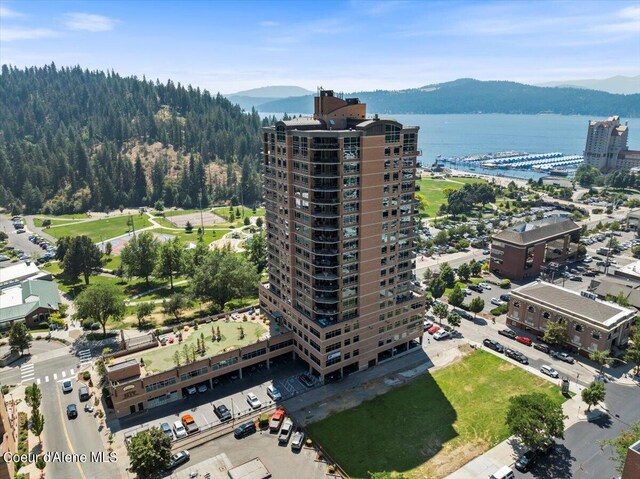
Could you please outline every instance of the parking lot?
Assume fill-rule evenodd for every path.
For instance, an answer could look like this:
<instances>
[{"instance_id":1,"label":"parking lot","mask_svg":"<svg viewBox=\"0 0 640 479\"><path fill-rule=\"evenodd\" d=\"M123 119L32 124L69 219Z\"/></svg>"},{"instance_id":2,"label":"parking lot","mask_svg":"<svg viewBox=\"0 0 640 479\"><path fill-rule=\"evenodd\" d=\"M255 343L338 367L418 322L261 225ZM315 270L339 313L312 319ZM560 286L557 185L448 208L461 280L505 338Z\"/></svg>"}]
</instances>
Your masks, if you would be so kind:
<instances>
[{"instance_id":1,"label":"parking lot","mask_svg":"<svg viewBox=\"0 0 640 479\"><path fill-rule=\"evenodd\" d=\"M305 447L296 452L292 451L290 442L282 445L278 443L277 435L270 433L268 429L240 439L235 439L232 433L189 451L191 458L189 462L177 469L171 477L175 477L183 471L199 472L201 478L208 471L206 464L199 464L213 456L224 453L234 467L257 457L262 461L274 478L281 479L326 479L327 465L323 462L316 461L316 453L314 449Z\"/></svg>"},{"instance_id":2,"label":"parking lot","mask_svg":"<svg viewBox=\"0 0 640 479\"><path fill-rule=\"evenodd\" d=\"M202 429L221 424L214 412L214 406L224 404L236 419L253 411L246 398L247 394L251 392L257 396L263 406L273 405L273 400L268 396L266 391L268 386L273 384L282 394L283 400L300 394L310 389L301 383L298 377L303 373L307 372L307 366L301 360L293 360L290 354L284 356L273 360L270 369L263 368L244 374L242 379L231 379L231 376L222 380L214 388L202 393L190 395L171 403L120 419L109 425L112 430L127 436L165 422L172 426L184 413L192 415L197 425Z\"/></svg>"}]
</instances>

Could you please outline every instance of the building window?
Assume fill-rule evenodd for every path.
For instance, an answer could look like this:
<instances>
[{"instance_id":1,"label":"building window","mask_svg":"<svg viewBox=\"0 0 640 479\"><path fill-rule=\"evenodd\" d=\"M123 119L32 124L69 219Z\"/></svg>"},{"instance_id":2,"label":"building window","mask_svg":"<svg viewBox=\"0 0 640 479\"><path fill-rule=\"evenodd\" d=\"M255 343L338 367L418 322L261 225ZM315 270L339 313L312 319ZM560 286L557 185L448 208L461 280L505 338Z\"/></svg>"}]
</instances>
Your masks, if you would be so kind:
<instances>
[{"instance_id":1,"label":"building window","mask_svg":"<svg viewBox=\"0 0 640 479\"><path fill-rule=\"evenodd\" d=\"M584 328L581 324L575 324L575 330L578 332L583 332Z\"/></svg>"},{"instance_id":2,"label":"building window","mask_svg":"<svg viewBox=\"0 0 640 479\"><path fill-rule=\"evenodd\" d=\"M216 370L225 367L232 365L238 362L238 358L236 357L232 357L213 364L211 367L212 370Z\"/></svg>"},{"instance_id":3,"label":"building window","mask_svg":"<svg viewBox=\"0 0 640 479\"><path fill-rule=\"evenodd\" d=\"M400 129L397 125L386 124L385 127L385 142L389 143L400 142Z\"/></svg>"},{"instance_id":4,"label":"building window","mask_svg":"<svg viewBox=\"0 0 640 479\"><path fill-rule=\"evenodd\" d=\"M262 348L255 351L248 353L242 355L242 360L246 360L266 354L266 348Z\"/></svg>"},{"instance_id":5,"label":"building window","mask_svg":"<svg viewBox=\"0 0 640 479\"><path fill-rule=\"evenodd\" d=\"M203 368L197 369L193 371L191 371L187 373L181 374L180 379L181 381L185 381L190 379L207 373L208 369L209 368L205 367Z\"/></svg>"},{"instance_id":6,"label":"building window","mask_svg":"<svg viewBox=\"0 0 640 479\"><path fill-rule=\"evenodd\" d=\"M545 319L549 319L551 318L551 314L549 312L545 312L544 311L543 316Z\"/></svg>"},{"instance_id":7,"label":"building window","mask_svg":"<svg viewBox=\"0 0 640 479\"><path fill-rule=\"evenodd\" d=\"M174 377L154 383L150 384L145 387L146 392L149 392L167 387L176 383L176 379L177 378Z\"/></svg>"},{"instance_id":8,"label":"building window","mask_svg":"<svg viewBox=\"0 0 640 479\"><path fill-rule=\"evenodd\" d=\"M601 336L600 332L597 331L593 331L592 334L592 338L596 340L600 340Z\"/></svg>"}]
</instances>

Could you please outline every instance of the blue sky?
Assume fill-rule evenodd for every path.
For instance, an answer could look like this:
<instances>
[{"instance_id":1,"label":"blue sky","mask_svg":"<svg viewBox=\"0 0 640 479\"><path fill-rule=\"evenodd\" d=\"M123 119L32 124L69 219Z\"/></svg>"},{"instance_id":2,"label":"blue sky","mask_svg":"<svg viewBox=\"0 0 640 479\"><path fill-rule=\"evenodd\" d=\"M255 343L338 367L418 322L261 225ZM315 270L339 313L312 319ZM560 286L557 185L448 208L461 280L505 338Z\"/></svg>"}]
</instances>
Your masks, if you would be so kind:
<instances>
[{"instance_id":1,"label":"blue sky","mask_svg":"<svg viewBox=\"0 0 640 479\"><path fill-rule=\"evenodd\" d=\"M192 1L0 1L0 61L22 67L54 62L59 66L79 65L91 69L112 69L121 74L179 82L226 93L267 85L297 85L313 90L320 85L342 91L409 88L465 77L518 81L527 83L640 74L640 1L373 1Z\"/></svg>"}]
</instances>

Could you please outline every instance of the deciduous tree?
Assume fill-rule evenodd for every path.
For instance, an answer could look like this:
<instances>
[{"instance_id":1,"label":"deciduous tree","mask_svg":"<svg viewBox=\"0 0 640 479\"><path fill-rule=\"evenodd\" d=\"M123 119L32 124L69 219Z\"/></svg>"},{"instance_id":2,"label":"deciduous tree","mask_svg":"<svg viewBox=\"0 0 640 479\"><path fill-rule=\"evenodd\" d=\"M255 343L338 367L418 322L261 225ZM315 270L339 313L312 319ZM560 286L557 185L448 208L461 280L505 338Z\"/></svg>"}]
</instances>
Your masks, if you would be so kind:
<instances>
[{"instance_id":1,"label":"deciduous tree","mask_svg":"<svg viewBox=\"0 0 640 479\"><path fill-rule=\"evenodd\" d=\"M154 426L148 430L137 433L131 440L128 452L130 460L130 470L141 478L145 478L153 476L157 474L159 470L163 470L167 468L171 457L171 443L169 437L158 428Z\"/></svg>"},{"instance_id":2,"label":"deciduous tree","mask_svg":"<svg viewBox=\"0 0 640 479\"><path fill-rule=\"evenodd\" d=\"M554 403L549 396L543 393L532 393L512 397L509 401L509 405L506 417L506 423L511 434L517 437L526 448L539 449L549 437L564 438L564 419L568 418L563 414L561 405Z\"/></svg>"},{"instance_id":3,"label":"deciduous tree","mask_svg":"<svg viewBox=\"0 0 640 479\"><path fill-rule=\"evenodd\" d=\"M154 311L154 307L153 303L147 302L142 302L137 306L136 311L136 316L138 320L138 328L142 328L147 319Z\"/></svg>"},{"instance_id":4,"label":"deciduous tree","mask_svg":"<svg viewBox=\"0 0 640 479\"><path fill-rule=\"evenodd\" d=\"M27 405L33 409L37 409L40 407L42 396L42 392L35 382L25 388L25 401Z\"/></svg>"},{"instance_id":5,"label":"deciduous tree","mask_svg":"<svg viewBox=\"0 0 640 479\"><path fill-rule=\"evenodd\" d=\"M614 449L614 454L611 459L617 463L616 469L620 473L622 473L629 448L632 445L640 439L640 420L629 425L628 429L623 430L618 437L612 440L603 441L601 444L610 446Z\"/></svg>"},{"instance_id":6,"label":"deciduous tree","mask_svg":"<svg viewBox=\"0 0 640 479\"><path fill-rule=\"evenodd\" d=\"M605 389L604 384L600 382L594 381L586 388L582 390L581 395L583 401L588 404L587 412L592 406L596 406L600 402L604 401L606 392Z\"/></svg>"},{"instance_id":7,"label":"deciduous tree","mask_svg":"<svg viewBox=\"0 0 640 479\"><path fill-rule=\"evenodd\" d=\"M129 242L122 250L121 254L122 264L128 276L131 277L135 276L145 279L147 285L149 285L149 278L155 269L158 256L158 242L150 232L146 231L133 237Z\"/></svg>"},{"instance_id":8,"label":"deciduous tree","mask_svg":"<svg viewBox=\"0 0 640 479\"><path fill-rule=\"evenodd\" d=\"M436 277L436 278L432 280L429 286L429 290L433 298L436 299L441 298L444 293L446 288L446 284L444 282L440 277Z\"/></svg>"},{"instance_id":9,"label":"deciduous tree","mask_svg":"<svg viewBox=\"0 0 640 479\"><path fill-rule=\"evenodd\" d=\"M480 312L484 309L485 303L483 299L478 296L474 298L470 302L469 306L469 310L474 313L474 317L476 317L478 312Z\"/></svg>"},{"instance_id":10,"label":"deciduous tree","mask_svg":"<svg viewBox=\"0 0 640 479\"><path fill-rule=\"evenodd\" d=\"M156 267L156 276L170 279L170 289L173 290L175 276L181 274L185 271L186 263L186 254L184 245L177 237L172 240L163 242L158 246L158 255Z\"/></svg>"},{"instance_id":11,"label":"deciduous tree","mask_svg":"<svg viewBox=\"0 0 640 479\"><path fill-rule=\"evenodd\" d=\"M45 422L44 417L40 412L39 409L33 408L32 412L30 424L30 429L33 434L38 437L40 443L42 443L41 437L44 427Z\"/></svg>"},{"instance_id":12,"label":"deciduous tree","mask_svg":"<svg viewBox=\"0 0 640 479\"><path fill-rule=\"evenodd\" d=\"M448 303L455 307L458 307L462 305L465 297L463 292L459 285L455 285L448 297Z\"/></svg>"},{"instance_id":13,"label":"deciduous tree","mask_svg":"<svg viewBox=\"0 0 640 479\"><path fill-rule=\"evenodd\" d=\"M543 339L549 344L554 345L560 345L566 342L567 338L567 324L550 320L548 320L546 324L546 328Z\"/></svg>"},{"instance_id":14,"label":"deciduous tree","mask_svg":"<svg viewBox=\"0 0 640 479\"><path fill-rule=\"evenodd\" d=\"M467 282L471 274L471 269L468 263L462 263L458 268L457 274L460 279L465 282Z\"/></svg>"},{"instance_id":15,"label":"deciduous tree","mask_svg":"<svg viewBox=\"0 0 640 479\"><path fill-rule=\"evenodd\" d=\"M116 285L110 284L92 285L82 292L76 299L77 316L81 319L89 319L100 324L103 329L103 334L106 338L106 325L109 320L115 320L120 319L124 316L125 310L124 297Z\"/></svg>"}]
</instances>

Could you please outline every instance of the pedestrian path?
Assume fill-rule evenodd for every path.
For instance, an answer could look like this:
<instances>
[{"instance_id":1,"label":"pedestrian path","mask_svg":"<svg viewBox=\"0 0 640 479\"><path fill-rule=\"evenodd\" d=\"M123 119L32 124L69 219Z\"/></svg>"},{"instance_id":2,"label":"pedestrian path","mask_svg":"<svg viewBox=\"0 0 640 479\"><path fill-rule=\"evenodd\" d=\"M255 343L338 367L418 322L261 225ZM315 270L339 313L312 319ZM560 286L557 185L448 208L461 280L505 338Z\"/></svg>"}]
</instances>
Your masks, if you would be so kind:
<instances>
[{"instance_id":1,"label":"pedestrian path","mask_svg":"<svg viewBox=\"0 0 640 479\"><path fill-rule=\"evenodd\" d=\"M39 377L35 379L36 384L39 385L50 382L58 382L58 383L75 378L75 369L71 368L69 370L65 370L51 374L52 375L46 375L43 377Z\"/></svg>"},{"instance_id":2,"label":"pedestrian path","mask_svg":"<svg viewBox=\"0 0 640 479\"><path fill-rule=\"evenodd\" d=\"M78 352L78 356L80 359L80 363L83 364L90 363L92 360L92 354L90 349L85 349Z\"/></svg>"},{"instance_id":3,"label":"pedestrian path","mask_svg":"<svg viewBox=\"0 0 640 479\"><path fill-rule=\"evenodd\" d=\"M33 381L34 375L35 377L34 367L35 367L33 363L28 363L30 364L25 364L20 367L21 377L21 383L29 382Z\"/></svg>"}]
</instances>

